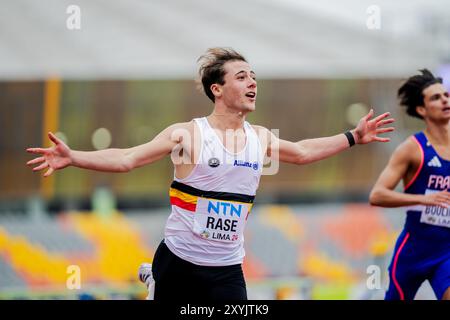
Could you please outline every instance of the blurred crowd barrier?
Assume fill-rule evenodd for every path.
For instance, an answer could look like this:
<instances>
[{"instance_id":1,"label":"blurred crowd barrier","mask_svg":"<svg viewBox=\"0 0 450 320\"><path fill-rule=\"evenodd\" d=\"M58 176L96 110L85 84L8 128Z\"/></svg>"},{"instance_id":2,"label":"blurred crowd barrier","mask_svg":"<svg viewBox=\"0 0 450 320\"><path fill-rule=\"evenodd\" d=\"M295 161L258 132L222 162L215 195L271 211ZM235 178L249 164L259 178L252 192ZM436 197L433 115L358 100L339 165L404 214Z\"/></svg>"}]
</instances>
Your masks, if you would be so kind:
<instances>
[{"instance_id":1,"label":"blurred crowd barrier","mask_svg":"<svg viewBox=\"0 0 450 320\"><path fill-rule=\"evenodd\" d=\"M397 235L403 224L404 215L400 209L382 209L359 203L308 205L256 205L251 213L245 236L246 259L243 266L248 285L249 297L253 299L373 299L382 298L386 283L386 270ZM137 269L142 262L152 262L154 252L162 238L165 222L169 213L168 209L120 212L114 211L107 215L96 212L64 212L54 216L44 215L37 216L5 214L0 215L0 298L44 298L79 299L88 297L100 299L138 299L146 297L145 287L137 281ZM73 272L77 268L79 272L79 287L73 287ZM372 270L379 270L379 279L373 279Z\"/></svg>"}]
</instances>

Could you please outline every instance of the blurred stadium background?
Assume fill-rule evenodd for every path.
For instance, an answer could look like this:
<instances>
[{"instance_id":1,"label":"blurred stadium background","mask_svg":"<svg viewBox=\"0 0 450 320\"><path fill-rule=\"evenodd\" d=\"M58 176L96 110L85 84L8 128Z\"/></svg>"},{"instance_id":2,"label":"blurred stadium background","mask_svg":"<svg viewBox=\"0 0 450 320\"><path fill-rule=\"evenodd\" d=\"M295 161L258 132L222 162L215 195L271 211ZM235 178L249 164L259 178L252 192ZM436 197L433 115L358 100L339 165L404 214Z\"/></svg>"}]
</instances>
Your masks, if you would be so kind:
<instances>
[{"instance_id":1,"label":"blurred stadium background","mask_svg":"<svg viewBox=\"0 0 450 320\"><path fill-rule=\"evenodd\" d=\"M169 158L127 174L111 174L68 168L45 180L24 165L31 157L25 151L25 147L49 145L45 132L54 131L74 149L91 150L113 147L127 147L148 141L169 124L208 114L213 106L195 86L196 60L209 46L230 46L243 53L256 71L259 86L257 110L248 121L279 130L281 138L295 140L335 134L350 128L372 105L378 114L389 110L397 121L391 143L358 147L319 163L301 167L282 165L277 175L263 177L246 233L247 257L244 266L251 299L382 299L386 283L386 269L396 237L403 224L404 210L373 208L367 202L369 191L393 150L407 136L421 128L421 122L406 117L398 106L396 91L402 80L425 66L450 81L450 27L445 0L423 1L341 1L249 0L245 1L169 0L96 1L78 0L0 0L0 299L142 299L147 294L144 286L137 281L137 269L142 262L151 262L154 251L162 238L165 221L169 213L168 189L173 173ZM66 285L69 265L79 266L81 273L81 289L69 290ZM66 23L71 14L66 11L71 4L81 9L80 29L69 30ZM371 264L381 269L381 288L371 289L366 285ZM380 29L371 29L366 25L373 12L373 4L380 10ZM426 283L419 291L418 299L435 299Z\"/></svg>"}]
</instances>

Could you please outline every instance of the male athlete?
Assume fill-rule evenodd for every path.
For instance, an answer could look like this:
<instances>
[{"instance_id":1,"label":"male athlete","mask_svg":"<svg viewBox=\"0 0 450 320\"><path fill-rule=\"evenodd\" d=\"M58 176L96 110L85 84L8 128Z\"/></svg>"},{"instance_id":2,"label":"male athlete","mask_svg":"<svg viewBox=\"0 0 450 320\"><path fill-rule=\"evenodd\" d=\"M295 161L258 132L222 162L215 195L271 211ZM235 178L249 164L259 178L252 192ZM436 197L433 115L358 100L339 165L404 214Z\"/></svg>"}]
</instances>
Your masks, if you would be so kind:
<instances>
[{"instance_id":1,"label":"male athlete","mask_svg":"<svg viewBox=\"0 0 450 320\"><path fill-rule=\"evenodd\" d=\"M200 65L199 73L204 92L214 104L214 110L209 116L171 125L146 144L126 149L110 149L88 152L72 150L50 132L49 137L55 145L50 148L28 148L29 152L42 155L28 162L29 166L38 164L33 171L49 168L43 176L48 177L56 170L70 166L107 172L125 172L154 162L171 153L174 166L174 180L170 188L171 213L167 221L164 239L154 255L152 275L155 281L154 300L176 300L185 299L221 301L226 300L247 300L246 286L241 266L244 256L244 228L254 200L262 171L264 157L296 164L305 164L327 158L349 148L354 144L366 144L374 141L387 142L389 138L378 137L378 134L393 131L393 127L381 127L394 121L388 118L389 112L372 119L373 110L359 121L356 129L335 136L292 142L279 139L266 128L249 124L245 119L247 114L255 110L257 84L254 72L243 56L231 49L223 48L214 48L209 50L199 59Z\"/></svg>"},{"instance_id":2,"label":"male athlete","mask_svg":"<svg viewBox=\"0 0 450 320\"><path fill-rule=\"evenodd\" d=\"M370 196L370 204L385 207L395 207L408 206L405 225L397 241L389 270L389 287L384 299L391 300L413 300L421 283L428 279L438 299L450 300L450 213L448 209L450 202L450 140L449 126L450 114L449 93L442 84L442 79L434 77L430 71L423 69L420 75L411 76L398 90L398 94L408 115L424 120L426 128L410 137L397 147L375 185ZM404 184L404 193L393 191L401 179Z\"/></svg>"}]
</instances>

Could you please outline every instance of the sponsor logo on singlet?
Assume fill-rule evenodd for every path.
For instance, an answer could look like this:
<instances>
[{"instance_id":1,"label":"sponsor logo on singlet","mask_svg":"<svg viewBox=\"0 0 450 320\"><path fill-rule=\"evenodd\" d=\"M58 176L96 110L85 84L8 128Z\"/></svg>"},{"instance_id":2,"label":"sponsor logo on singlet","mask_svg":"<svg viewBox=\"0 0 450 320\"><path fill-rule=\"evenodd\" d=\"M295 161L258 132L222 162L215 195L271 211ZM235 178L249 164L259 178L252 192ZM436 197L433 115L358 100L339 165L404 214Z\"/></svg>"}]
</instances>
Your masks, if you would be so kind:
<instances>
[{"instance_id":1,"label":"sponsor logo on singlet","mask_svg":"<svg viewBox=\"0 0 450 320\"><path fill-rule=\"evenodd\" d=\"M428 163L427 165L430 167L442 167L442 166L437 156L434 156Z\"/></svg>"},{"instance_id":2,"label":"sponsor logo on singlet","mask_svg":"<svg viewBox=\"0 0 450 320\"><path fill-rule=\"evenodd\" d=\"M234 162L234 166L240 166L244 167L253 168L254 170L258 170L259 166L258 162L251 162L239 160L235 160Z\"/></svg>"}]
</instances>

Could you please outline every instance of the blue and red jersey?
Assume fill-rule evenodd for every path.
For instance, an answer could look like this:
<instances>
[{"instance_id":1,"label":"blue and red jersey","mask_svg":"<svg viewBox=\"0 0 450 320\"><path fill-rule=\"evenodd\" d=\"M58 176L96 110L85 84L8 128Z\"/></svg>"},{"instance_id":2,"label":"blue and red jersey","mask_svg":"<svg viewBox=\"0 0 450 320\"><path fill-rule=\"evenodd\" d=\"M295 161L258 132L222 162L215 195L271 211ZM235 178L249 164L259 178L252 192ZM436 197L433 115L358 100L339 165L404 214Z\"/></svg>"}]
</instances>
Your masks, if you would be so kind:
<instances>
[{"instance_id":1,"label":"blue and red jersey","mask_svg":"<svg viewBox=\"0 0 450 320\"><path fill-rule=\"evenodd\" d=\"M450 209L438 206L428 206L419 205L408 207L406 220L402 231L397 240L389 269L390 283L384 299L391 300L410 300L414 298L419 287L425 280L429 280L437 298L441 299L444 293L450 286ZM421 161L418 169L412 179L405 187L404 193L415 194L428 194L450 189L450 161L443 158L437 153L423 132L415 133L413 138L417 144L421 154Z\"/></svg>"}]
</instances>

